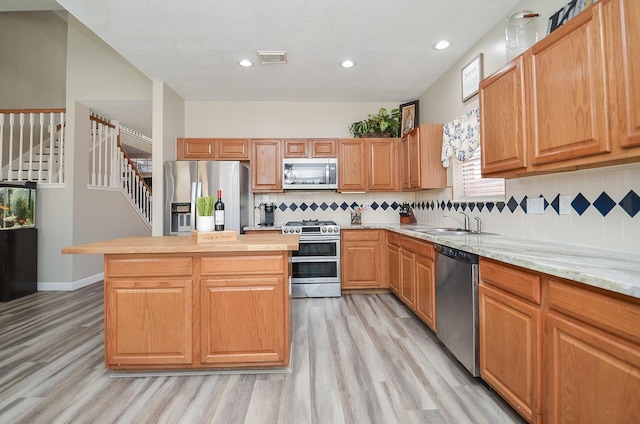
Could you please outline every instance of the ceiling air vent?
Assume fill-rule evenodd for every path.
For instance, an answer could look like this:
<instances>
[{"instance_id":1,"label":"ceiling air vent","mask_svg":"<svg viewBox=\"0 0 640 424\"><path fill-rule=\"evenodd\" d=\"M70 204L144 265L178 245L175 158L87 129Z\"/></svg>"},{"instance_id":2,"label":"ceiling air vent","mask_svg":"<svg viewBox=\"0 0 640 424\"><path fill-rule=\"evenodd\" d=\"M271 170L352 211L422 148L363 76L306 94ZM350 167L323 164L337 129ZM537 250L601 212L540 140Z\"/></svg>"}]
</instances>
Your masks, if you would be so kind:
<instances>
[{"instance_id":1,"label":"ceiling air vent","mask_svg":"<svg viewBox=\"0 0 640 424\"><path fill-rule=\"evenodd\" d=\"M257 51L261 64L283 64L287 63L286 56L286 51Z\"/></svg>"}]
</instances>

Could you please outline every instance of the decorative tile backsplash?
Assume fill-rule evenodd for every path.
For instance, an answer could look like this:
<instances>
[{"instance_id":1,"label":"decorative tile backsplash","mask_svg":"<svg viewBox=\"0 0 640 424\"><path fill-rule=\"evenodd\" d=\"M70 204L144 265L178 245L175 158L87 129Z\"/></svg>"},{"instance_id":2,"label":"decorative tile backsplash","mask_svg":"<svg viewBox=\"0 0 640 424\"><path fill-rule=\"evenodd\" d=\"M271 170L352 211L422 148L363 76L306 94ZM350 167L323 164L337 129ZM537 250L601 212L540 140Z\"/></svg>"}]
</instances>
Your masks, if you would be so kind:
<instances>
[{"instance_id":1,"label":"decorative tile backsplash","mask_svg":"<svg viewBox=\"0 0 640 424\"><path fill-rule=\"evenodd\" d=\"M363 205L370 206L362 212L362 223L399 223L398 206L405 201L411 204L419 223L437 226L454 226L459 225L443 215L458 217L457 213L461 212L480 217L484 231L520 237L568 243L583 246L599 247L613 250L640 253L640 163L592 170L506 180L506 200L491 202L457 202L452 199L451 189L431 190L413 193L374 193L342 194L334 192L292 192L255 196L255 205L265 202L276 203L275 225L281 225L291 220L310 219L327 219L346 225L350 220L350 209ZM527 214L527 198L543 198L543 214ZM560 195L570 197L570 215L560 214ZM256 224L260 218L256 209Z\"/></svg>"}]
</instances>

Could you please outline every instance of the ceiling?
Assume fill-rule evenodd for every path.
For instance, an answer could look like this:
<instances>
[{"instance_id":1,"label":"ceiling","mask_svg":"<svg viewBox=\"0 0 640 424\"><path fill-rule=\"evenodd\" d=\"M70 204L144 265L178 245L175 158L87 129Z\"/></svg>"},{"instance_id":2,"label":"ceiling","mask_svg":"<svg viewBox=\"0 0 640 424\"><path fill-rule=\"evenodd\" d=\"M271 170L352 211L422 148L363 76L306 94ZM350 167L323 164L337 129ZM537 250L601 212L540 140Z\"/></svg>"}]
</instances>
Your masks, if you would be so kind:
<instances>
[{"instance_id":1,"label":"ceiling","mask_svg":"<svg viewBox=\"0 0 640 424\"><path fill-rule=\"evenodd\" d=\"M153 81L163 81L185 100L218 101L384 102L402 103L415 100L515 6L520 0L174 0L57 0L58 4L68 11ZM287 51L287 64L257 64L257 51L282 51ZM55 4L52 0L0 0L0 6L14 4L30 5ZM431 47L444 38L452 44L447 50L437 51ZM347 58L357 63L350 69L341 68L339 64ZM249 68L239 67L239 61L246 58L255 63Z\"/></svg>"}]
</instances>

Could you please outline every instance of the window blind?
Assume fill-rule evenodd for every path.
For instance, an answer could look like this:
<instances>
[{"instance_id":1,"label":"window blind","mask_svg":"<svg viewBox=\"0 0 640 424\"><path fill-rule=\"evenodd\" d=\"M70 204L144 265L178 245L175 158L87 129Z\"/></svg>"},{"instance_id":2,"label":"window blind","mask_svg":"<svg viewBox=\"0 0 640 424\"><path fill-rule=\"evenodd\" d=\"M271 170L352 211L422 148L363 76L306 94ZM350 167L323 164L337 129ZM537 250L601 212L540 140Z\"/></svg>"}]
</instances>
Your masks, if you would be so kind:
<instances>
[{"instance_id":1,"label":"window blind","mask_svg":"<svg viewBox=\"0 0 640 424\"><path fill-rule=\"evenodd\" d=\"M482 178L481 171L481 150L479 147L468 160L463 162L453 159L453 196L455 201L504 200L505 190L505 182L503 178Z\"/></svg>"}]
</instances>

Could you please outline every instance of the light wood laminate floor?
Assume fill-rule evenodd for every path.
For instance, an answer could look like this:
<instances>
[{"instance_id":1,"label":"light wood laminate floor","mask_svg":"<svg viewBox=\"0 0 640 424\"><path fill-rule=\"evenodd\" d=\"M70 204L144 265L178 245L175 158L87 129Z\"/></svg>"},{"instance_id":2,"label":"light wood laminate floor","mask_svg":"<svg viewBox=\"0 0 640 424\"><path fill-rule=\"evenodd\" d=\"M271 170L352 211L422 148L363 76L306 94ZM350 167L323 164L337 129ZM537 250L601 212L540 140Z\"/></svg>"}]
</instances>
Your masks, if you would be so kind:
<instances>
[{"instance_id":1,"label":"light wood laminate floor","mask_svg":"<svg viewBox=\"0 0 640 424\"><path fill-rule=\"evenodd\" d=\"M365 295L346 295L340 298L298 299L293 300L293 344L291 370L287 373L203 375L117 378L103 366L103 284L95 284L73 292L43 292L0 304L0 423L225 423L317 423L321 424L354 423L501 423L524 422L504 402L449 357L431 331L425 326L391 294Z\"/></svg>"}]
</instances>

